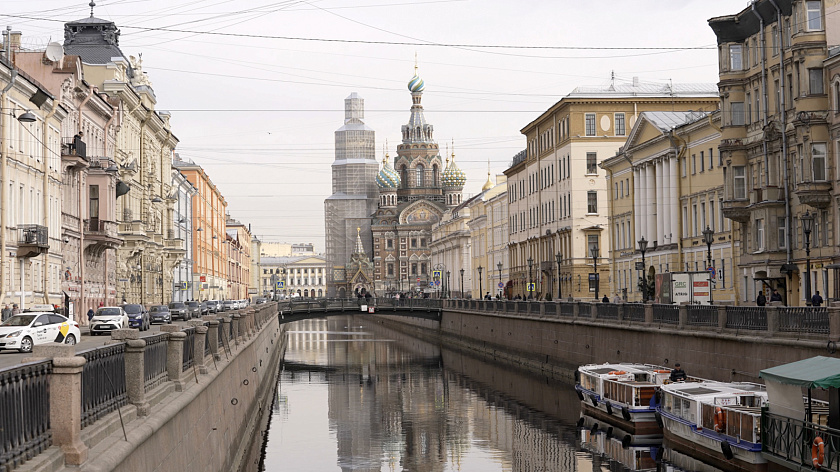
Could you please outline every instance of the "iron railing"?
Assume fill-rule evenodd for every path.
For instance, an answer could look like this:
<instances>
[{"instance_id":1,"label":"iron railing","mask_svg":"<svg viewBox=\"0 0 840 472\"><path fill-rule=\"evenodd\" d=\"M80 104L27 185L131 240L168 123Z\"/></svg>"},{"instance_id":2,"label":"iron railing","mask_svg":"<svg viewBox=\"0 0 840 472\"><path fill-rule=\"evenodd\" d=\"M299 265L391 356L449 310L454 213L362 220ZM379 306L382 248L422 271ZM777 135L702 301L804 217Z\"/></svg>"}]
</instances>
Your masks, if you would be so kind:
<instances>
[{"instance_id":1,"label":"iron railing","mask_svg":"<svg viewBox=\"0 0 840 472\"><path fill-rule=\"evenodd\" d=\"M211 354L210 337L205 333L204 354L205 358ZM205 327L209 325L209 323L205 323Z\"/></svg>"},{"instance_id":2,"label":"iron railing","mask_svg":"<svg viewBox=\"0 0 840 472\"><path fill-rule=\"evenodd\" d=\"M195 353L195 327L188 327L183 329L186 335L186 337L183 342L182 368L182 372L186 371L194 365Z\"/></svg>"},{"instance_id":3,"label":"iron railing","mask_svg":"<svg viewBox=\"0 0 840 472\"><path fill-rule=\"evenodd\" d=\"M694 304L686 306L687 312L687 324L695 326L710 326L714 327L718 326L718 310L717 306L711 305L698 305Z\"/></svg>"},{"instance_id":4,"label":"iron railing","mask_svg":"<svg viewBox=\"0 0 840 472\"><path fill-rule=\"evenodd\" d=\"M624 319L626 320L638 322L645 322L645 305L638 303L628 303L624 305L625 312L624 315Z\"/></svg>"},{"instance_id":5,"label":"iron railing","mask_svg":"<svg viewBox=\"0 0 840 472\"><path fill-rule=\"evenodd\" d=\"M50 421L50 400L49 377L52 370L52 360L23 364L0 372L0 416L2 423L0 430L0 470L5 471L11 470L51 446Z\"/></svg>"},{"instance_id":6,"label":"iron railing","mask_svg":"<svg viewBox=\"0 0 840 472\"><path fill-rule=\"evenodd\" d=\"M125 378L125 343L119 343L80 352L76 354L85 358L86 362L83 368L81 383L82 387L82 428L86 427L105 415L126 404L127 400L127 394Z\"/></svg>"},{"instance_id":7,"label":"iron railing","mask_svg":"<svg viewBox=\"0 0 840 472\"><path fill-rule=\"evenodd\" d=\"M666 304L652 304L653 316L653 322L667 324L679 324L679 306Z\"/></svg>"},{"instance_id":8,"label":"iron railing","mask_svg":"<svg viewBox=\"0 0 840 472\"><path fill-rule=\"evenodd\" d=\"M149 391L167 380L167 368L166 363L167 357L168 333L148 336L142 338L146 343L144 354L144 385L145 391Z\"/></svg>"},{"instance_id":9,"label":"iron railing","mask_svg":"<svg viewBox=\"0 0 840 472\"><path fill-rule=\"evenodd\" d=\"M560 303L560 312L561 316L566 317L573 317L574 315L574 305L571 303Z\"/></svg>"},{"instance_id":10,"label":"iron railing","mask_svg":"<svg viewBox=\"0 0 840 472\"><path fill-rule=\"evenodd\" d=\"M829 317L827 307L779 307L779 330L785 332L812 333L829 334Z\"/></svg>"},{"instance_id":11,"label":"iron railing","mask_svg":"<svg viewBox=\"0 0 840 472\"><path fill-rule=\"evenodd\" d=\"M818 436L823 439L825 455L821 470L840 472L840 430L829 428L825 426L771 413L765 410L761 416L761 423L762 453L771 455L790 463L801 466L799 470L809 470L813 467L811 452L813 439Z\"/></svg>"},{"instance_id":12,"label":"iron railing","mask_svg":"<svg viewBox=\"0 0 840 472\"><path fill-rule=\"evenodd\" d=\"M739 306L735 307L727 307L727 313L726 326L727 328L743 330L767 330L767 319L766 310L764 307Z\"/></svg>"},{"instance_id":13,"label":"iron railing","mask_svg":"<svg viewBox=\"0 0 840 472\"><path fill-rule=\"evenodd\" d=\"M48 229L46 226L35 224L21 224L17 226L18 234L18 245L25 246L49 247L49 238Z\"/></svg>"},{"instance_id":14,"label":"iron railing","mask_svg":"<svg viewBox=\"0 0 840 472\"><path fill-rule=\"evenodd\" d=\"M596 308L596 319L617 320L619 319L619 305L611 303L599 303Z\"/></svg>"}]
</instances>

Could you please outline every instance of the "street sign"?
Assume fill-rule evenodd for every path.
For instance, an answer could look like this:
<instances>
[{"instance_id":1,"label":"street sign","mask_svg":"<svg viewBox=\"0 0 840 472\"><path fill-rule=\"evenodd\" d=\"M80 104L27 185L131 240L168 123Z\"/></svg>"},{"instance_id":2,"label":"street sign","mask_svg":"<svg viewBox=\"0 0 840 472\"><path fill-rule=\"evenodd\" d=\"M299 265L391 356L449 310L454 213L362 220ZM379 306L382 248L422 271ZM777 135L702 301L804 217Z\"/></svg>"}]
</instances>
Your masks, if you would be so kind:
<instances>
[{"instance_id":1,"label":"street sign","mask_svg":"<svg viewBox=\"0 0 840 472\"><path fill-rule=\"evenodd\" d=\"M641 271L645 270L644 265L643 263L639 261L640 262L635 262L635 270L639 270Z\"/></svg>"},{"instance_id":2,"label":"street sign","mask_svg":"<svg viewBox=\"0 0 840 472\"><path fill-rule=\"evenodd\" d=\"M532 292L536 291L535 290L535 283L529 283L527 287L527 291Z\"/></svg>"},{"instance_id":3,"label":"street sign","mask_svg":"<svg viewBox=\"0 0 840 472\"><path fill-rule=\"evenodd\" d=\"M418 277L417 277L416 281L419 285L421 279Z\"/></svg>"},{"instance_id":4,"label":"street sign","mask_svg":"<svg viewBox=\"0 0 840 472\"><path fill-rule=\"evenodd\" d=\"M504 284L501 282L498 283L498 288L500 288L500 289L504 287Z\"/></svg>"},{"instance_id":5,"label":"street sign","mask_svg":"<svg viewBox=\"0 0 840 472\"><path fill-rule=\"evenodd\" d=\"M440 280L435 280L434 283L435 286L439 286L440 284Z\"/></svg>"},{"instance_id":6,"label":"street sign","mask_svg":"<svg viewBox=\"0 0 840 472\"><path fill-rule=\"evenodd\" d=\"M716 269L713 267L709 267L707 269L710 273L710 275L713 279L716 275Z\"/></svg>"},{"instance_id":7,"label":"street sign","mask_svg":"<svg viewBox=\"0 0 840 472\"><path fill-rule=\"evenodd\" d=\"M433 273L433 278L440 279L442 275L442 271L438 270L434 270Z\"/></svg>"},{"instance_id":8,"label":"street sign","mask_svg":"<svg viewBox=\"0 0 840 472\"><path fill-rule=\"evenodd\" d=\"M285 281L281 280L276 282L276 287L279 289L283 289L285 286Z\"/></svg>"}]
</instances>

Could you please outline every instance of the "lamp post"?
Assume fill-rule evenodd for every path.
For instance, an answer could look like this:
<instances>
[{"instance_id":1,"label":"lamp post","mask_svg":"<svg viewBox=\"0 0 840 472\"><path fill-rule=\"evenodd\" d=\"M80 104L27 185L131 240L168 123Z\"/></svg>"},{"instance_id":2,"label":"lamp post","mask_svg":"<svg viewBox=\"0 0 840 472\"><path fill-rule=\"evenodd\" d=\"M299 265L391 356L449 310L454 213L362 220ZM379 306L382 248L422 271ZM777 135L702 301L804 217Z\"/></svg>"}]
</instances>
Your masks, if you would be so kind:
<instances>
[{"instance_id":1,"label":"lamp post","mask_svg":"<svg viewBox=\"0 0 840 472\"><path fill-rule=\"evenodd\" d=\"M502 297L502 275L501 273L503 265L501 261L500 260L497 264L498 271L499 275L499 285L500 283L499 292L499 298L501 301Z\"/></svg>"},{"instance_id":2,"label":"lamp post","mask_svg":"<svg viewBox=\"0 0 840 472\"><path fill-rule=\"evenodd\" d=\"M643 237L638 241L639 249L641 253L642 257L642 291L643 303L647 301L647 292L648 294L647 286L647 282L645 260L645 253L648 245L648 241Z\"/></svg>"},{"instance_id":3,"label":"lamp post","mask_svg":"<svg viewBox=\"0 0 840 472\"><path fill-rule=\"evenodd\" d=\"M562 297L561 292L561 284L562 282L560 274L562 260L562 256L559 252L556 254L557 270L558 292L557 300L559 301Z\"/></svg>"},{"instance_id":4,"label":"lamp post","mask_svg":"<svg viewBox=\"0 0 840 472\"><path fill-rule=\"evenodd\" d=\"M479 293L479 299L483 299L483 285L482 274L483 268L484 267L480 266L477 268L479 277L478 276L480 286Z\"/></svg>"},{"instance_id":5,"label":"lamp post","mask_svg":"<svg viewBox=\"0 0 840 472\"><path fill-rule=\"evenodd\" d=\"M593 244L591 248L591 255L593 259L594 276L595 296L596 302L599 298L599 279L597 269L598 248L597 244Z\"/></svg>"},{"instance_id":6,"label":"lamp post","mask_svg":"<svg viewBox=\"0 0 840 472\"><path fill-rule=\"evenodd\" d=\"M460 270L461 282L460 290L461 294L461 298L465 298L464 295L464 275L465 269L461 268Z\"/></svg>"},{"instance_id":7,"label":"lamp post","mask_svg":"<svg viewBox=\"0 0 840 472\"><path fill-rule=\"evenodd\" d=\"M444 290L445 294L445 298L447 298L451 297L450 280L450 271L446 270L446 285Z\"/></svg>"},{"instance_id":8,"label":"lamp post","mask_svg":"<svg viewBox=\"0 0 840 472\"><path fill-rule=\"evenodd\" d=\"M707 273L712 267L711 246L713 242L714 231L708 226L703 232L703 240L707 246ZM710 277L709 282L709 291L710 305L712 302L712 275L713 274L709 273Z\"/></svg>"},{"instance_id":9,"label":"lamp post","mask_svg":"<svg viewBox=\"0 0 840 472\"><path fill-rule=\"evenodd\" d=\"M530 292L532 292L532 269L534 260L531 256L527 260L529 271L529 275L528 284L526 288L526 291L530 293L528 293L526 299L531 299L532 294Z\"/></svg>"},{"instance_id":10,"label":"lamp post","mask_svg":"<svg viewBox=\"0 0 840 472\"><path fill-rule=\"evenodd\" d=\"M811 282L810 273L811 269L810 264L810 236L814 220L814 215L807 211L801 218L805 240L806 258L806 276L805 280L806 300L806 306L811 306Z\"/></svg>"}]
</instances>

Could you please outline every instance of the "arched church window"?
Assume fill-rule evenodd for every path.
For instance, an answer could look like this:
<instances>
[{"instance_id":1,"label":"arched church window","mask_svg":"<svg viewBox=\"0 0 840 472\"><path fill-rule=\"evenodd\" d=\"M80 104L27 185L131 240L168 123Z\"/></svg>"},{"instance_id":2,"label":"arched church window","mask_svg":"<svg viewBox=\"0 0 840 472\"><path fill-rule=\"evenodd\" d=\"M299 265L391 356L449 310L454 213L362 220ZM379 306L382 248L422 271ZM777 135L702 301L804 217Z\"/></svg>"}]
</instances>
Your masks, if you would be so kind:
<instances>
[{"instance_id":1,"label":"arched church window","mask_svg":"<svg viewBox=\"0 0 840 472\"><path fill-rule=\"evenodd\" d=\"M439 185L439 178L438 167L435 163L432 167L433 187L438 187Z\"/></svg>"},{"instance_id":2,"label":"arched church window","mask_svg":"<svg viewBox=\"0 0 840 472\"><path fill-rule=\"evenodd\" d=\"M403 188L408 188L408 174L407 165L403 164L400 171L401 175L401 184Z\"/></svg>"},{"instance_id":3,"label":"arched church window","mask_svg":"<svg viewBox=\"0 0 840 472\"><path fill-rule=\"evenodd\" d=\"M422 164L418 164L416 168L416 183L418 188L422 188L425 187L425 169L423 165Z\"/></svg>"}]
</instances>

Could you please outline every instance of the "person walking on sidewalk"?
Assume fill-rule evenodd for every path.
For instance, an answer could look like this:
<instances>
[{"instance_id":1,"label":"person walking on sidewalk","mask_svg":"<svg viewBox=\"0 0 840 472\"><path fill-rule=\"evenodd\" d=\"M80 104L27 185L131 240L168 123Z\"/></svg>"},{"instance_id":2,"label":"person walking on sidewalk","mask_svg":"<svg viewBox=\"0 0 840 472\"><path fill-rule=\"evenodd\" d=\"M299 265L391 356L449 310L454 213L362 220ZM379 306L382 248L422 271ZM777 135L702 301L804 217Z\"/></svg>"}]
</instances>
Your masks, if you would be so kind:
<instances>
[{"instance_id":1,"label":"person walking on sidewalk","mask_svg":"<svg viewBox=\"0 0 840 472\"><path fill-rule=\"evenodd\" d=\"M759 291L759 293L756 300L756 305L759 306L766 306L767 299L763 293L763 291Z\"/></svg>"},{"instance_id":2,"label":"person walking on sidewalk","mask_svg":"<svg viewBox=\"0 0 840 472\"><path fill-rule=\"evenodd\" d=\"M811 303L812 307L820 307L822 304L824 300L821 296L819 291L815 291L817 292L812 296Z\"/></svg>"}]
</instances>

